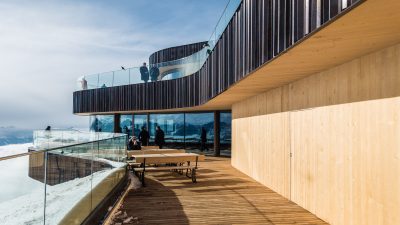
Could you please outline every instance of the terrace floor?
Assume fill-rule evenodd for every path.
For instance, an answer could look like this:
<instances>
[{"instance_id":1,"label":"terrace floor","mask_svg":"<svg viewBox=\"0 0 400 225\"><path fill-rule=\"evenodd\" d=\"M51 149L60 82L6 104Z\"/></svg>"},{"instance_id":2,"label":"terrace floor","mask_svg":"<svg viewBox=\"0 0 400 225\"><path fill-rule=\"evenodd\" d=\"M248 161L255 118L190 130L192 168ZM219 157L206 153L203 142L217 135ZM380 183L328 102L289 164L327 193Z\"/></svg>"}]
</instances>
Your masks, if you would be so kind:
<instances>
[{"instance_id":1,"label":"terrace floor","mask_svg":"<svg viewBox=\"0 0 400 225\"><path fill-rule=\"evenodd\" d=\"M206 162L201 162L198 172L198 183L194 184L184 176L168 172L148 173L146 187L130 191L126 196L122 204L121 210L127 212L128 216L133 216L136 224L327 224L304 209L255 181L232 167L229 158L221 158L207 157Z\"/></svg>"}]
</instances>

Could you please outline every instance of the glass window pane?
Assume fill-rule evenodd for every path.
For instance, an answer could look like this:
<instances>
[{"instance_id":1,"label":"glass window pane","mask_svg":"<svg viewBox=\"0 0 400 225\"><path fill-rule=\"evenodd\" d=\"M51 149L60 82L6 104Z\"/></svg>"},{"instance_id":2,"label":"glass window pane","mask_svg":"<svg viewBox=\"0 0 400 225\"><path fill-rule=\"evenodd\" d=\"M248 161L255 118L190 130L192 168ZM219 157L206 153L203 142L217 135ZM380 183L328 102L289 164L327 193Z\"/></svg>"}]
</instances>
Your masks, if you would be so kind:
<instances>
[{"instance_id":1,"label":"glass window pane","mask_svg":"<svg viewBox=\"0 0 400 225\"><path fill-rule=\"evenodd\" d=\"M133 135L132 134L132 120L133 116L131 115L121 115L120 121L120 125L122 133L127 134L129 136Z\"/></svg>"},{"instance_id":2,"label":"glass window pane","mask_svg":"<svg viewBox=\"0 0 400 225\"><path fill-rule=\"evenodd\" d=\"M112 115L97 115L95 116L91 116L90 119L90 131L101 132L113 132L114 130L114 116Z\"/></svg>"},{"instance_id":3,"label":"glass window pane","mask_svg":"<svg viewBox=\"0 0 400 225\"><path fill-rule=\"evenodd\" d=\"M134 136L138 137L141 129L142 127L146 127L147 129L147 115L134 115Z\"/></svg>"},{"instance_id":4,"label":"glass window pane","mask_svg":"<svg viewBox=\"0 0 400 225\"><path fill-rule=\"evenodd\" d=\"M223 144L231 144L231 122L232 120L231 113L221 113L220 116L220 143Z\"/></svg>"},{"instance_id":5,"label":"glass window pane","mask_svg":"<svg viewBox=\"0 0 400 225\"><path fill-rule=\"evenodd\" d=\"M206 131L207 144L208 143L213 143L214 135L214 114L212 113L187 113L186 116L186 143L190 145L200 145L201 129L203 126Z\"/></svg>"},{"instance_id":6,"label":"glass window pane","mask_svg":"<svg viewBox=\"0 0 400 225\"><path fill-rule=\"evenodd\" d=\"M184 142L184 114L151 114L150 117L150 141L154 141L156 126L160 126L160 128L164 131L165 135L165 142L167 143L171 143Z\"/></svg>"}]
</instances>

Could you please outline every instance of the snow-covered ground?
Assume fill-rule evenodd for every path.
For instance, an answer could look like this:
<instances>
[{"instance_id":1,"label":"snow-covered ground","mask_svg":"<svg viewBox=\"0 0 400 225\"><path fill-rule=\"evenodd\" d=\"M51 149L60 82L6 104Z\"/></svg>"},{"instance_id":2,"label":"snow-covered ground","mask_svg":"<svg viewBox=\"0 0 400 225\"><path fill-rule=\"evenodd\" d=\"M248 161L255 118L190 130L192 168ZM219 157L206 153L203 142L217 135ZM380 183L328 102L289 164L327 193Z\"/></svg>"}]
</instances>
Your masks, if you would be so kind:
<instances>
[{"instance_id":1,"label":"snow-covered ground","mask_svg":"<svg viewBox=\"0 0 400 225\"><path fill-rule=\"evenodd\" d=\"M3 157L17 154L24 153L28 152L28 148L32 146L34 144L30 143L25 143L27 144L14 144L2 146L0 146L0 157Z\"/></svg>"},{"instance_id":2,"label":"snow-covered ground","mask_svg":"<svg viewBox=\"0 0 400 225\"><path fill-rule=\"evenodd\" d=\"M44 184L32 179L28 175L29 163L28 156L4 161L0 161L0 224L8 225L21 224L43 224L44 214ZM56 224L88 193L107 176L119 168L115 168L97 172L90 176L79 178L60 184L46 187L46 224ZM16 154L25 152L31 144L18 145L0 146L0 152L1 156ZM111 162L111 166L118 167L125 165L122 163Z\"/></svg>"}]
</instances>

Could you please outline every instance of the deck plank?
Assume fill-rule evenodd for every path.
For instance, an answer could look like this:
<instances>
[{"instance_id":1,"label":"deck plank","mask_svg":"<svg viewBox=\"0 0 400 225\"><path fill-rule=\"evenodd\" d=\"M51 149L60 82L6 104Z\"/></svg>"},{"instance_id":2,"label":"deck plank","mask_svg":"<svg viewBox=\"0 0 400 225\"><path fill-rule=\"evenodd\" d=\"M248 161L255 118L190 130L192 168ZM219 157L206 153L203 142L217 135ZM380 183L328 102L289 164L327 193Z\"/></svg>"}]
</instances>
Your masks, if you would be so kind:
<instances>
[{"instance_id":1,"label":"deck plank","mask_svg":"<svg viewBox=\"0 0 400 225\"><path fill-rule=\"evenodd\" d=\"M198 183L194 184L188 179L183 176L169 172L160 172L147 174L147 187L130 191L123 201L122 210L126 211L129 216L138 217L137 224L327 224L304 209L255 181L232 167L228 158L218 158L208 157L200 166L198 173Z\"/></svg>"}]
</instances>

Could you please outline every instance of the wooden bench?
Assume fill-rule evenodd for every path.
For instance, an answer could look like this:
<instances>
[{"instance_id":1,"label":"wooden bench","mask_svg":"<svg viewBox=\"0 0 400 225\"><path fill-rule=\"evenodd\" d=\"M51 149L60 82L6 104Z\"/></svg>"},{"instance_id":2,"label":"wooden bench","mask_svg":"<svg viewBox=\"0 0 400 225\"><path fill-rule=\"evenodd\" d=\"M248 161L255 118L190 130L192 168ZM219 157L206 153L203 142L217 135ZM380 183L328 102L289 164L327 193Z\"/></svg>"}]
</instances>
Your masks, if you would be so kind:
<instances>
[{"instance_id":1,"label":"wooden bench","mask_svg":"<svg viewBox=\"0 0 400 225\"><path fill-rule=\"evenodd\" d=\"M153 150L160 149L159 146L141 146L141 149L144 150Z\"/></svg>"},{"instance_id":2,"label":"wooden bench","mask_svg":"<svg viewBox=\"0 0 400 225\"><path fill-rule=\"evenodd\" d=\"M148 172L171 171L176 171L183 175L183 171L186 170L186 176L191 179L193 183L197 183L196 175L196 171L198 167L198 161L204 161L205 156L192 153L171 153L169 154L160 154L140 155L134 156L135 160L133 161L128 161L128 165L131 165L132 170L137 174L141 181L143 186L145 186L145 173ZM152 164L157 164L155 165L165 164L165 166L147 166ZM135 168L139 164L141 165ZM194 165L190 163L194 163ZM132 165L135 164L135 166Z\"/></svg>"}]
</instances>

